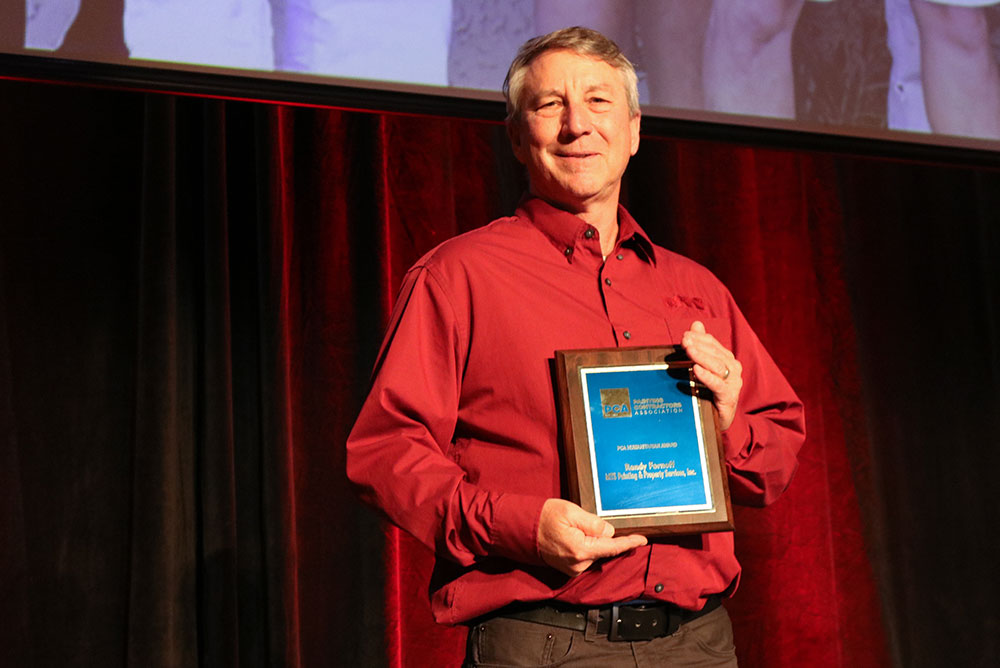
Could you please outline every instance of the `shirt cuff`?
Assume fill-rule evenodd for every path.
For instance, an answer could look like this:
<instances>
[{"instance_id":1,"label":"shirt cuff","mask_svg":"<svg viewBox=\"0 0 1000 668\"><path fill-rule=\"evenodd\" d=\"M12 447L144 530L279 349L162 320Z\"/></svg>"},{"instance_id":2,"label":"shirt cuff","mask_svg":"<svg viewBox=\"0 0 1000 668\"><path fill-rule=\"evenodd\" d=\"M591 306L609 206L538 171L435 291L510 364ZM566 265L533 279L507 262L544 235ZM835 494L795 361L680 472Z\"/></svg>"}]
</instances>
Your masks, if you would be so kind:
<instances>
[{"instance_id":1,"label":"shirt cuff","mask_svg":"<svg viewBox=\"0 0 1000 668\"><path fill-rule=\"evenodd\" d=\"M545 565L538 551L537 539L541 510L547 498L507 493L499 496L495 501L493 523L491 531L491 543L496 554L525 564Z\"/></svg>"},{"instance_id":2,"label":"shirt cuff","mask_svg":"<svg viewBox=\"0 0 1000 668\"><path fill-rule=\"evenodd\" d=\"M728 429L722 432L722 440L727 461L732 461L745 458L749 453L751 434L749 423L745 416L741 413L737 413Z\"/></svg>"}]
</instances>

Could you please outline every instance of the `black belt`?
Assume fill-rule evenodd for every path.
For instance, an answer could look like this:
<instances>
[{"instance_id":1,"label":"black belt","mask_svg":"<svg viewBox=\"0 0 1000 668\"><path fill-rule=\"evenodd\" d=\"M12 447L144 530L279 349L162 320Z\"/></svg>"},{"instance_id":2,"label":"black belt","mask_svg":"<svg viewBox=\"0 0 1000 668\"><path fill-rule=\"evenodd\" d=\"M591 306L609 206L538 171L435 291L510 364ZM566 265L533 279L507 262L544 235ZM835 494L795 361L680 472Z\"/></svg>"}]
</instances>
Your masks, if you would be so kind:
<instances>
[{"instance_id":1,"label":"black belt","mask_svg":"<svg viewBox=\"0 0 1000 668\"><path fill-rule=\"evenodd\" d=\"M620 604L598 608L597 633L608 636L611 641L623 641L646 640L671 635L677 631L681 625L708 614L721 606L722 596L717 594L708 597L705 606L700 610L688 610L666 602ZM584 632L587 626L587 609L541 605L532 608L512 610L501 610L494 616L515 619Z\"/></svg>"}]
</instances>

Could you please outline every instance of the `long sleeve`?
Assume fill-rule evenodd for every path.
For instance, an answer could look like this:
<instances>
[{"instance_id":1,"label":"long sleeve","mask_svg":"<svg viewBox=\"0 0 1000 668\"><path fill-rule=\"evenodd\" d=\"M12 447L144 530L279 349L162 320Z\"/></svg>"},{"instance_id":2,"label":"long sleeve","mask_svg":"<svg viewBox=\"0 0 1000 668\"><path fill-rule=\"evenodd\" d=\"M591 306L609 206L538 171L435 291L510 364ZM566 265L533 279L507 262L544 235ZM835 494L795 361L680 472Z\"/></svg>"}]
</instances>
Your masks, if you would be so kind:
<instances>
[{"instance_id":1,"label":"long sleeve","mask_svg":"<svg viewBox=\"0 0 1000 668\"><path fill-rule=\"evenodd\" d=\"M545 497L489 491L469 482L467 474L455 460L454 439L462 390L462 376L468 350L468 306L456 306L429 269L418 265L407 274L375 369L372 388L347 443L347 472L363 500L383 511L390 520L436 551L465 566L484 556L501 556L525 563L541 563L536 544L538 519Z\"/></svg>"},{"instance_id":2,"label":"long sleeve","mask_svg":"<svg viewBox=\"0 0 1000 668\"><path fill-rule=\"evenodd\" d=\"M732 424L722 435L730 474L730 487L733 500L741 504L762 506L771 503L786 489L798 465L797 455L805 439L804 409L801 402L730 298L733 351L744 368L743 387L736 416Z\"/></svg>"}]
</instances>

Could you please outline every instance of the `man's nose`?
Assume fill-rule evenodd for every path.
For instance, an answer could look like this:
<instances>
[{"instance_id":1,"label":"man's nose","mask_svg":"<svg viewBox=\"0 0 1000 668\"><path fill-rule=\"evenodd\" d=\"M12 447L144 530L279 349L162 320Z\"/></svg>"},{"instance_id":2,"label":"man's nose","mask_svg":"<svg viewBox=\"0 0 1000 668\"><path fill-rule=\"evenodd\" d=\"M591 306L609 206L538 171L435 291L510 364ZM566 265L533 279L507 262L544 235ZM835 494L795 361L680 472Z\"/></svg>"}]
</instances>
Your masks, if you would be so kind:
<instances>
[{"instance_id":1,"label":"man's nose","mask_svg":"<svg viewBox=\"0 0 1000 668\"><path fill-rule=\"evenodd\" d=\"M587 134L592 130L592 119L589 111L584 104L578 103L568 103L564 106L563 113L563 133L568 136L572 137L576 137Z\"/></svg>"}]
</instances>

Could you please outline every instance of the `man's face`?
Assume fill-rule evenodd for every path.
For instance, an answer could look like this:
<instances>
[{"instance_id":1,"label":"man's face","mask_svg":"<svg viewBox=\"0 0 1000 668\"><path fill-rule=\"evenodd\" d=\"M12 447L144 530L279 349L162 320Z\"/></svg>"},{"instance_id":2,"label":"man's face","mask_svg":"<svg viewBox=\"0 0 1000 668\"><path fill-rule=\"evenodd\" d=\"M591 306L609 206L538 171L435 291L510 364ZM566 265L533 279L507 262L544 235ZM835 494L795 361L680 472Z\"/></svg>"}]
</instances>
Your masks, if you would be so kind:
<instances>
[{"instance_id":1,"label":"man's face","mask_svg":"<svg viewBox=\"0 0 1000 668\"><path fill-rule=\"evenodd\" d=\"M566 50L553 50L540 55L526 68L521 94L521 114L508 125L515 156L527 167L533 194L576 214L594 204L618 201L621 179L629 159L637 151L639 140L639 115L630 116L625 88L621 73L602 60Z\"/></svg>"}]
</instances>

